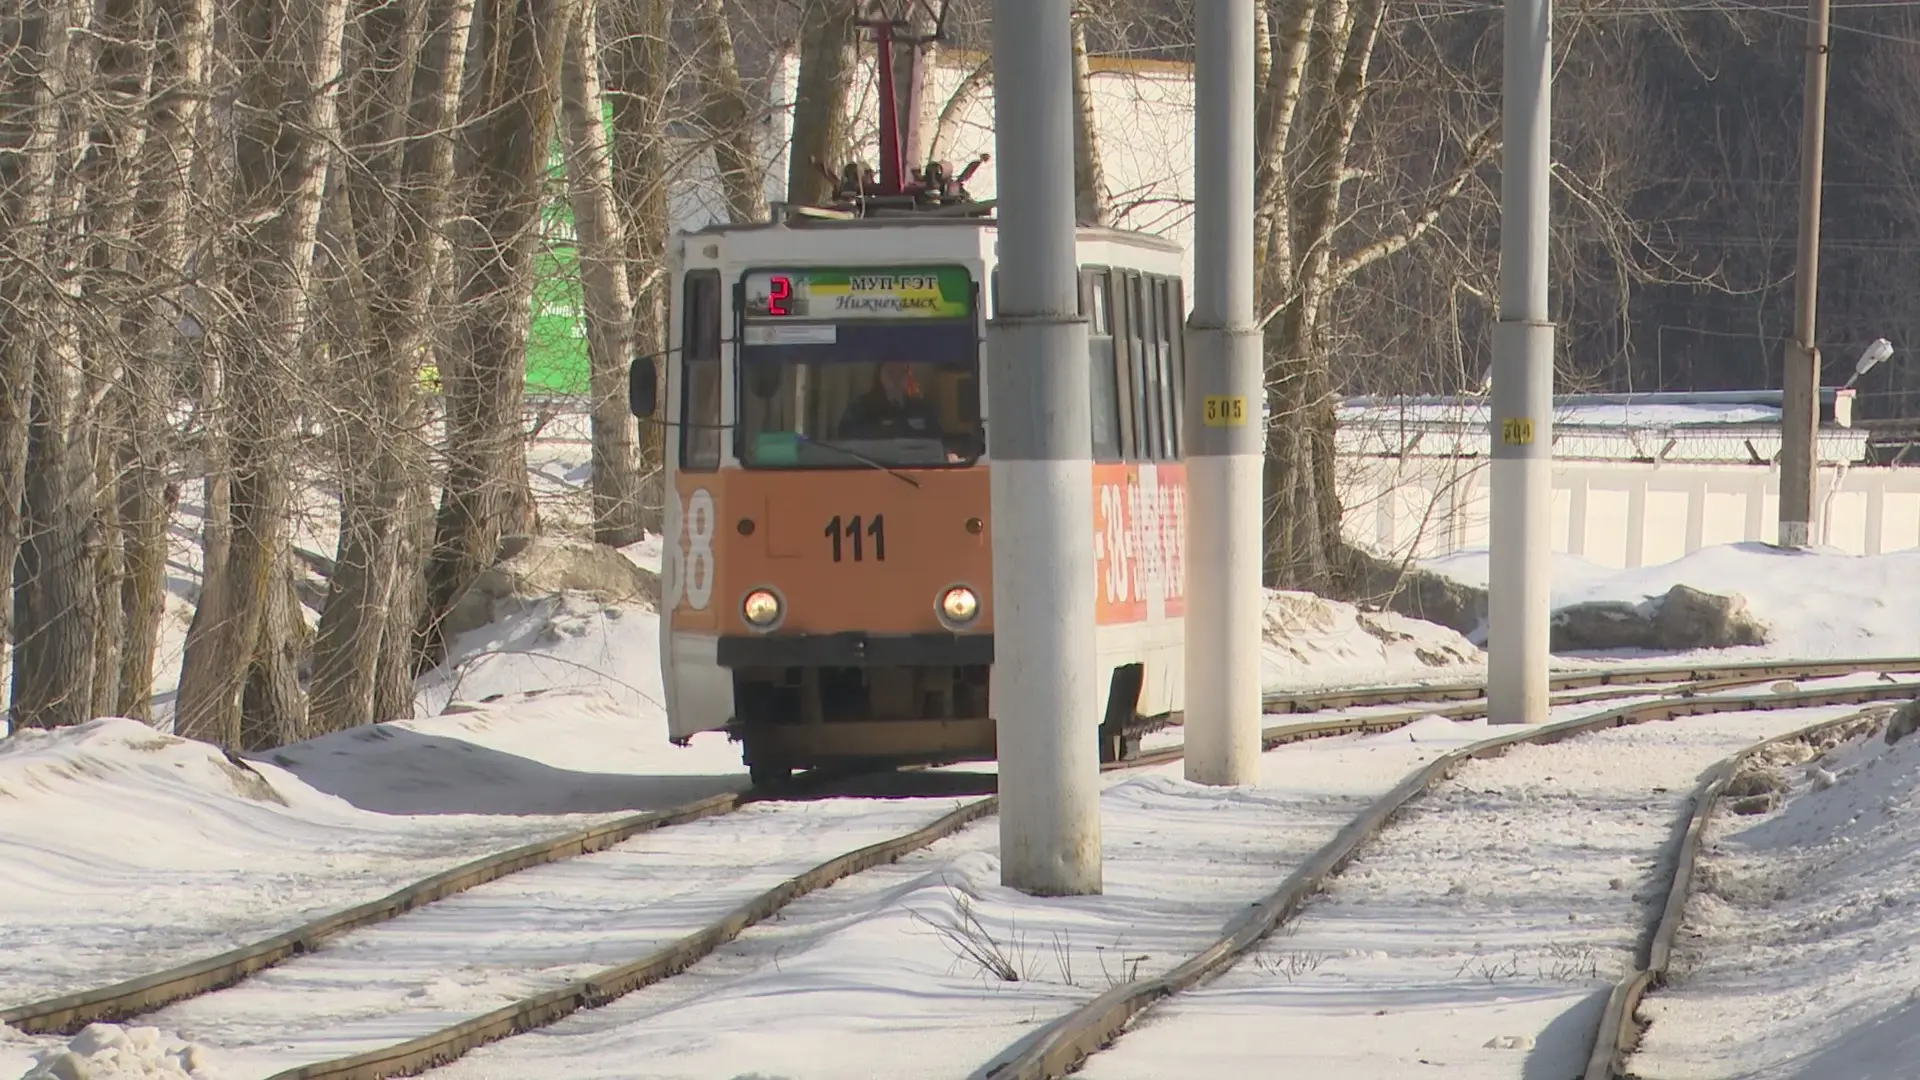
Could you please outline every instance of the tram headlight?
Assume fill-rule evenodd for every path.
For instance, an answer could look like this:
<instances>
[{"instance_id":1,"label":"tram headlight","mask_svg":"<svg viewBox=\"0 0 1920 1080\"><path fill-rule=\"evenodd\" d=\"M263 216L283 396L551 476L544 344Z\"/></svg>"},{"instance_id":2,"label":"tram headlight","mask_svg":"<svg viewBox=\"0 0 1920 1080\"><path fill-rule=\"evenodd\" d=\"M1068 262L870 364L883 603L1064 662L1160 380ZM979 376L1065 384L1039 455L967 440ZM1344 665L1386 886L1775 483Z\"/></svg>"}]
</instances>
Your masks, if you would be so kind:
<instances>
[{"instance_id":1,"label":"tram headlight","mask_svg":"<svg viewBox=\"0 0 1920 1080\"><path fill-rule=\"evenodd\" d=\"M782 612L781 602L777 595L767 589L756 589L746 595L742 603L742 613L745 620L753 627L763 629L769 628L778 621Z\"/></svg>"},{"instance_id":2,"label":"tram headlight","mask_svg":"<svg viewBox=\"0 0 1920 1080\"><path fill-rule=\"evenodd\" d=\"M940 613L947 622L957 625L964 625L973 621L979 613L979 603L977 595L969 588L962 586L955 586L948 589L942 594L939 604Z\"/></svg>"}]
</instances>

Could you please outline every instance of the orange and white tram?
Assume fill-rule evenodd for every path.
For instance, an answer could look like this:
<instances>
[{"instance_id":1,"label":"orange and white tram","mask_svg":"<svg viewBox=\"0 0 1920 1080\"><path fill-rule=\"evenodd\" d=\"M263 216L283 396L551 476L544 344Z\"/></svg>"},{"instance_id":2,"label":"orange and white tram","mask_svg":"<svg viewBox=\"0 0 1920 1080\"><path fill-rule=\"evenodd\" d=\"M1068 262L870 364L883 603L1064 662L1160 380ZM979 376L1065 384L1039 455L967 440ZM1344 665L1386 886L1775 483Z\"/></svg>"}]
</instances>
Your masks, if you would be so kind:
<instances>
[{"instance_id":1,"label":"orange and white tram","mask_svg":"<svg viewBox=\"0 0 1920 1080\"><path fill-rule=\"evenodd\" d=\"M983 357L995 276L996 230L992 217L907 213L900 216L716 226L676 236L671 253L675 288L663 395L650 360L633 366L633 411L665 419L667 487L661 652L671 738L722 729L741 742L752 777L762 784L826 763L993 760L994 617ZM1089 228L1078 232L1082 314L1090 320L1095 510L1082 535L1097 556L1096 652L1107 681L1098 731L1103 761L1126 755L1146 722L1183 709L1185 470L1181 459L1184 293L1181 248L1155 236Z\"/></svg>"}]
</instances>

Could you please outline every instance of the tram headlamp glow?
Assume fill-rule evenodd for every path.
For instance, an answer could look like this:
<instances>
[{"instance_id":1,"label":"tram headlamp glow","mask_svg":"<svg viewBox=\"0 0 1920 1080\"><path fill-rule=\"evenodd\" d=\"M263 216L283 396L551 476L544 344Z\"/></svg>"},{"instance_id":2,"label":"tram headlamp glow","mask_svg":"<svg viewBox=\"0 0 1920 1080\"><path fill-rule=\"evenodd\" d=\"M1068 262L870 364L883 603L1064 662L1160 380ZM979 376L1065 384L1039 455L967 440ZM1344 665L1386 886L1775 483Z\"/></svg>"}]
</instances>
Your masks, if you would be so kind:
<instances>
[{"instance_id":1,"label":"tram headlamp glow","mask_svg":"<svg viewBox=\"0 0 1920 1080\"><path fill-rule=\"evenodd\" d=\"M746 621L753 626L763 628L770 626L781 616L781 602L775 594L765 589L756 589L746 595L742 603L742 614Z\"/></svg>"},{"instance_id":2,"label":"tram headlamp glow","mask_svg":"<svg viewBox=\"0 0 1920 1080\"><path fill-rule=\"evenodd\" d=\"M940 610L947 620L960 625L971 621L977 616L979 609L978 597L972 590L964 586L955 586L945 591L940 600Z\"/></svg>"}]
</instances>

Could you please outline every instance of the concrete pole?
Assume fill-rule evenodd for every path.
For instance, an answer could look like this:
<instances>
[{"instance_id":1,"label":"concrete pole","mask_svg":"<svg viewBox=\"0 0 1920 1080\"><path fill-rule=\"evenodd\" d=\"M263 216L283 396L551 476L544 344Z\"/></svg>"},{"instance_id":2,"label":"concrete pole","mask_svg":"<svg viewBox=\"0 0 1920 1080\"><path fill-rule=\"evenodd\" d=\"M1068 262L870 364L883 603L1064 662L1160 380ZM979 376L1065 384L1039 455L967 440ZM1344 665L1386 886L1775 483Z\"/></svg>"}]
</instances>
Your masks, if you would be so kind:
<instances>
[{"instance_id":1,"label":"concrete pole","mask_svg":"<svg viewBox=\"0 0 1920 1080\"><path fill-rule=\"evenodd\" d=\"M1811 540L1818 469L1816 448L1819 423L1819 388L1820 355L1816 342L1816 324L1825 107L1828 62L1829 0L1809 0L1800 183L1801 197L1795 289L1795 339L1788 344L1783 369L1782 438L1780 462L1778 544L1790 547L1806 547Z\"/></svg>"},{"instance_id":2,"label":"concrete pole","mask_svg":"<svg viewBox=\"0 0 1920 1080\"><path fill-rule=\"evenodd\" d=\"M1188 480L1185 717L1185 775L1190 781L1218 786L1257 783L1261 772L1262 503L1263 455L1261 337L1254 320L1254 0L1206 0L1196 6L1196 197L1195 306L1190 322L1183 431Z\"/></svg>"},{"instance_id":3,"label":"concrete pole","mask_svg":"<svg viewBox=\"0 0 1920 1080\"><path fill-rule=\"evenodd\" d=\"M1549 704L1550 534L1554 328L1549 320L1548 251L1550 160L1551 0L1505 0L1500 315L1494 338L1491 431L1491 566L1489 596L1489 721L1498 724L1546 722Z\"/></svg>"},{"instance_id":4,"label":"concrete pole","mask_svg":"<svg viewBox=\"0 0 1920 1080\"><path fill-rule=\"evenodd\" d=\"M1093 519L1089 348L1086 322L1079 314L1074 204L1069 0L994 0L994 46L999 288L996 315L988 328L987 383L992 525L995 658L991 687L998 742L1002 883L1038 896L1095 894L1103 890L1099 810L1098 686L1094 651L1095 561L1088 535Z\"/></svg>"}]
</instances>

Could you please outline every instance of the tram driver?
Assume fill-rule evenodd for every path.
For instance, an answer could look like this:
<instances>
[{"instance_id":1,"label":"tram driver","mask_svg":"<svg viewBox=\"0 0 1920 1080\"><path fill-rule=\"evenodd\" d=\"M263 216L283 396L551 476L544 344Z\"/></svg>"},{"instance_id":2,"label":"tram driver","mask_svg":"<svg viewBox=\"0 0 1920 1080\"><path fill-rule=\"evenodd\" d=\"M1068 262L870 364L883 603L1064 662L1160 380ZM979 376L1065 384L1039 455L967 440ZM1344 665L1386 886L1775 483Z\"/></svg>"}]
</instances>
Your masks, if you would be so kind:
<instances>
[{"instance_id":1,"label":"tram driver","mask_svg":"<svg viewBox=\"0 0 1920 1080\"><path fill-rule=\"evenodd\" d=\"M942 439L943 432L936 412L922 395L906 362L889 361L877 364L873 384L847 407L840 420L839 437L843 439L888 439L893 438Z\"/></svg>"}]
</instances>

